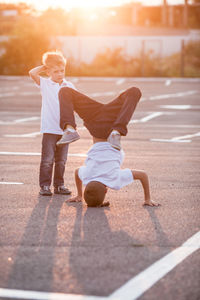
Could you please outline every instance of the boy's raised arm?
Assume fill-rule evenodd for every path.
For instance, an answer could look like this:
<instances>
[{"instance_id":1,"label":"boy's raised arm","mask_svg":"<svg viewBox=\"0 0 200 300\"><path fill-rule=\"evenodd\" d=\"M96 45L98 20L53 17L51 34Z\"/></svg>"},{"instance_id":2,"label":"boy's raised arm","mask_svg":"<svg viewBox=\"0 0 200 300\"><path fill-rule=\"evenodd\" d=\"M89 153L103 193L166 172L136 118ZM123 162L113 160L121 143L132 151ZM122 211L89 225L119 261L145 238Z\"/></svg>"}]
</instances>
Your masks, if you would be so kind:
<instances>
[{"instance_id":1,"label":"boy's raised arm","mask_svg":"<svg viewBox=\"0 0 200 300\"><path fill-rule=\"evenodd\" d=\"M30 77L36 82L36 84L40 85L40 78L39 74L42 72L46 71L46 67L45 65L41 65L41 66L36 67L30 70L29 73Z\"/></svg>"},{"instance_id":2,"label":"boy's raised arm","mask_svg":"<svg viewBox=\"0 0 200 300\"><path fill-rule=\"evenodd\" d=\"M82 202L82 182L79 177L78 174L79 168L75 170L75 180L77 191L77 196L67 199L66 202Z\"/></svg>"},{"instance_id":3,"label":"boy's raised arm","mask_svg":"<svg viewBox=\"0 0 200 300\"><path fill-rule=\"evenodd\" d=\"M149 182L147 174L143 171L137 170L132 170L132 173L134 180L140 180L141 183L143 187L144 193L144 204L142 205L155 206L159 206L160 204L155 202L150 199L150 195Z\"/></svg>"}]
</instances>

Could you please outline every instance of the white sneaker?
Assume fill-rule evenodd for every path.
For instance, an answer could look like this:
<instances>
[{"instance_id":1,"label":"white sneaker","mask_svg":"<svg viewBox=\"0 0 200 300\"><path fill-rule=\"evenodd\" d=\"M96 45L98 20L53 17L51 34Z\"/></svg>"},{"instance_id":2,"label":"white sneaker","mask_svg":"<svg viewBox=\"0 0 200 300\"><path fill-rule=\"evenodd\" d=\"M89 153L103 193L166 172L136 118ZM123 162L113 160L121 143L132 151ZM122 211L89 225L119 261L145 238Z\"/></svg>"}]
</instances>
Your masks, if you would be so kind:
<instances>
[{"instance_id":1,"label":"white sneaker","mask_svg":"<svg viewBox=\"0 0 200 300\"><path fill-rule=\"evenodd\" d=\"M79 139L80 139L80 138L79 134L75 131L73 132L66 130L65 130L62 137L61 138L56 144L57 145L68 144L73 142Z\"/></svg>"},{"instance_id":2,"label":"white sneaker","mask_svg":"<svg viewBox=\"0 0 200 300\"><path fill-rule=\"evenodd\" d=\"M112 133L112 131L107 140L111 145L112 147L118 150L121 150L121 135L118 133Z\"/></svg>"}]
</instances>

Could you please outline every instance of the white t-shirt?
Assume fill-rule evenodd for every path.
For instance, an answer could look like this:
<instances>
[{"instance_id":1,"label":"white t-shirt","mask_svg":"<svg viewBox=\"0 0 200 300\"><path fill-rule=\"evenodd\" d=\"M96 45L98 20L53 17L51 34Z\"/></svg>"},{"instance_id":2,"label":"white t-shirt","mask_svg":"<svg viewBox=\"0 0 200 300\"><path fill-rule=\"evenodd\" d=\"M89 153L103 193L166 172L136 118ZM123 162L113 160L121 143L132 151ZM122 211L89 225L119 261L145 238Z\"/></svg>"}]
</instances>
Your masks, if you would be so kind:
<instances>
[{"instance_id":1,"label":"white t-shirt","mask_svg":"<svg viewBox=\"0 0 200 300\"><path fill-rule=\"evenodd\" d=\"M123 161L124 155L123 149L120 151L115 149L107 142L98 142L93 145L90 149L87 154L87 158L85 162L85 166L80 167L78 173L79 177L84 185L86 185L91 181L97 181L102 183L108 187L112 189L118 190L123 187L133 182L133 178L132 173L130 169L119 169Z\"/></svg>"},{"instance_id":2,"label":"white t-shirt","mask_svg":"<svg viewBox=\"0 0 200 300\"><path fill-rule=\"evenodd\" d=\"M42 97L41 119L41 133L45 133L58 134L62 135L63 133L62 129L60 127L60 108L58 94L60 88L65 87L70 87L68 88L76 89L74 85L70 82L63 79L63 81L61 85L60 84L53 81L49 78L45 78L40 76L40 86L37 85L40 89Z\"/></svg>"}]
</instances>

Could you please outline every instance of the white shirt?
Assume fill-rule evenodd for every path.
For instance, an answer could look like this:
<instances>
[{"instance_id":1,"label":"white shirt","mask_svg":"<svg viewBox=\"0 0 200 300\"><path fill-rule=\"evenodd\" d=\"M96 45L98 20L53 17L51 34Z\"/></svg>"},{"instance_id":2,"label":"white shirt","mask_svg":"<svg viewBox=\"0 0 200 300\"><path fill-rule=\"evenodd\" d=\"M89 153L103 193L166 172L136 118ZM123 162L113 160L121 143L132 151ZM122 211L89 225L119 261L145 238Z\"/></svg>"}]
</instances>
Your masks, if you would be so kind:
<instances>
[{"instance_id":1,"label":"white shirt","mask_svg":"<svg viewBox=\"0 0 200 300\"><path fill-rule=\"evenodd\" d=\"M40 76L40 86L37 86L40 88L42 97L41 119L41 133L46 133L57 134L62 135L63 133L62 129L60 127L60 108L58 94L60 88L65 87L69 87L75 89L76 89L72 83L63 79L63 81L61 85L60 84L53 81L49 78L45 78Z\"/></svg>"},{"instance_id":2,"label":"white shirt","mask_svg":"<svg viewBox=\"0 0 200 300\"><path fill-rule=\"evenodd\" d=\"M123 187L133 182L133 178L132 173L130 169L119 169L123 161L124 155L123 149L120 151L115 149L107 142L98 142L93 145L90 149L87 154L87 158L85 162L85 166L80 167L78 173L79 177L84 185L86 185L91 181L97 181L102 183L112 189L118 190Z\"/></svg>"}]
</instances>

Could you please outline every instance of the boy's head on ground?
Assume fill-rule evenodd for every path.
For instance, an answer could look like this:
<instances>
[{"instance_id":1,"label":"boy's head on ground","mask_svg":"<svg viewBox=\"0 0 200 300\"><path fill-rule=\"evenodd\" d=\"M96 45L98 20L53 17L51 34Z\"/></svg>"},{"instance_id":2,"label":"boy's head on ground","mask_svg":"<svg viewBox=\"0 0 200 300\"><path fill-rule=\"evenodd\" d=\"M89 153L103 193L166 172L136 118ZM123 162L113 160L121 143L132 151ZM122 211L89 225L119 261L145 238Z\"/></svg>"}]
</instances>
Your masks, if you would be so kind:
<instances>
[{"instance_id":1,"label":"boy's head on ground","mask_svg":"<svg viewBox=\"0 0 200 300\"><path fill-rule=\"evenodd\" d=\"M42 59L43 65L47 66L46 67L46 71L49 77L54 81L58 83L61 83L65 75L65 72L66 60L61 52L57 51L51 51L44 53Z\"/></svg>"},{"instance_id":2,"label":"boy's head on ground","mask_svg":"<svg viewBox=\"0 0 200 300\"><path fill-rule=\"evenodd\" d=\"M90 181L86 186L84 192L84 198L89 208L90 207L97 207L102 205L107 191L107 187L103 184L99 182L95 181Z\"/></svg>"}]
</instances>

